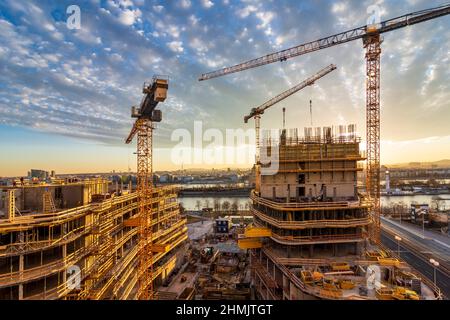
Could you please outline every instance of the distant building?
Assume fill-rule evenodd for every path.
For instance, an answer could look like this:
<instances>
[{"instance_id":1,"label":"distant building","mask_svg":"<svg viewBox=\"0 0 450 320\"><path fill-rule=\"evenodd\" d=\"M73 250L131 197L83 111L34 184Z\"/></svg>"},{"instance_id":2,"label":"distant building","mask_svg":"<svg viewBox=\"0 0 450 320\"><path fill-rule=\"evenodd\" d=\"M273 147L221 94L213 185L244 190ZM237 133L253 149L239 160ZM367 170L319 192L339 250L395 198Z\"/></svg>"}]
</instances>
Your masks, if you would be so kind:
<instances>
[{"instance_id":1,"label":"distant building","mask_svg":"<svg viewBox=\"0 0 450 320\"><path fill-rule=\"evenodd\" d=\"M215 232L218 233L228 234L230 230L231 224L231 219L227 218L217 218L215 221Z\"/></svg>"},{"instance_id":2,"label":"distant building","mask_svg":"<svg viewBox=\"0 0 450 320\"><path fill-rule=\"evenodd\" d=\"M413 223L427 225L429 224L429 205L427 204L412 204L411 207L411 222Z\"/></svg>"},{"instance_id":3,"label":"distant building","mask_svg":"<svg viewBox=\"0 0 450 320\"><path fill-rule=\"evenodd\" d=\"M49 175L48 171L46 171L38 169L31 169L29 177L31 179L36 178L40 180L46 180L49 176Z\"/></svg>"},{"instance_id":4,"label":"distant building","mask_svg":"<svg viewBox=\"0 0 450 320\"><path fill-rule=\"evenodd\" d=\"M179 177L180 181L184 183L188 183L194 181L194 177L192 176L183 176Z\"/></svg>"},{"instance_id":5,"label":"distant building","mask_svg":"<svg viewBox=\"0 0 450 320\"><path fill-rule=\"evenodd\" d=\"M231 173L233 174L230 174L227 176L230 181L234 183L237 183L239 179L239 175L235 173Z\"/></svg>"},{"instance_id":6,"label":"distant building","mask_svg":"<svg viewBox=\"0 0 450 320\"><path fill-rule=\"evenodd\" d=\"M390 175L389 171L386 171L385 176L385 189L387 194L390 194L391 193L390 184Z\"/></svg>"},{"instance_id":7,"label":"distant building","mask_svg":"<svg viewBox=\"0 0 450 320\"><path fill-rule=\"evenodd\" d=\"M166 173L165 174L161 174L159 177L159 182L162 183L172 183L174 180L174 176L172 174Z\"/></svg>"}]
</instances>

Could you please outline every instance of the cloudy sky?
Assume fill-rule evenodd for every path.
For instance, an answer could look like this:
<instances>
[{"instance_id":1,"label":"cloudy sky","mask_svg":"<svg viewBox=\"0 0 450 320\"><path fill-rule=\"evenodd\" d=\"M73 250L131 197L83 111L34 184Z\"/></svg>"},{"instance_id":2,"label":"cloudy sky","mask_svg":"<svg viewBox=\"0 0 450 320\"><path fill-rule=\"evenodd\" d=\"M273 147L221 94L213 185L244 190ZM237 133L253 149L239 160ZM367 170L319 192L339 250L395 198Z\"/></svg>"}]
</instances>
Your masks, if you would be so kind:
<instances>
[{"instance_id":1,"label":"cloudy sky","mask_svg":"<svg viewBox=\"0 0 450 320\"><path fill-rule=\"evenodd\" d=\"M261 121L264 128L278 128L282 122L281 107L287 108L287 128L302 128L310 125L309 100L313 100L313 125L320 126L356 123L360 136L365 137L365 65L362 41L356 41L283 62L204 82L197 81L199 74L366 24L368 18L367 9L371 4L379 5L382 20L438 5L445 1L412 0L404 1L278 1L187 0L173 1L115 0L102 1L29 1L3 0L0 6L0 176L24 175L31 167L61 172L90 172L135 169L135 145L125 146L124 140L131 126L130 107L140 102L142 84L154 74L164 74L170 77L169 97L161 107L164 119L155 132L155 170L180 168L171 159L171 149L178 142L170 141L174 130L182 128L193 131L194 121L202 121L203 129L251 129L254 123L244 124L242 118L253 107L296 84L330 63L335 63L339 69L322 79L313 87L305 89L269 110ZM450 158L450 16L385 34L382 49L382 162L386 164L399 162L428 161ZM80 29L68 29L66 7L77 4L81 11ZM227 166L216 163L213 167Z\"/></svg>"}]
</instances>

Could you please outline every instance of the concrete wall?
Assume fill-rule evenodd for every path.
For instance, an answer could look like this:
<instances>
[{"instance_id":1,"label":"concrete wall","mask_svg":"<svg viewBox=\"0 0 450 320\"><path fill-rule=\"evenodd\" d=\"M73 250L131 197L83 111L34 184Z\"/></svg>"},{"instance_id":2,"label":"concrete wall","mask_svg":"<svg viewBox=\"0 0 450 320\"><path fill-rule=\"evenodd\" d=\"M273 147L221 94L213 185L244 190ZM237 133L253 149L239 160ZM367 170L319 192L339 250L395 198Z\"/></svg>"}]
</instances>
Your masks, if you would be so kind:
<instances>
[{"instance_id":1,"label":"concrete wall","mask_svg":"<svg viewBox=\"0 0 450 320\"><path fill-rule=\"evenodd\" d=\"M337 199L356 197L356 188L357 182L356 171L339 171L339 169L347 169L356 168L356 161L342 161L338 162L322 161L324 162L308 163L307 171L317 169L317 172L295 173L280 173L270 176L262 176L262 180L261 193L262 197L273 198L274 194L273 188L275 188L275 198L284 198L288 197L295 198L303 196L298 194L297 187L304 187L304 197L318 197L323 183L326 188L326 196ZM292 170L299 169L298 163L290 163L279 169ZM334 170L333 172L319 172L320 168Z\"/></svg>"},{"instance_id":2,"label":"concrete wall","mask_svg":"<svg viewBox=\"0 0 450 320\"><path fill-rule=\"evenodd\" d=\"M15 205L19 211L30 212L38 212L42 211L43 205L43 194L47 189L51 194L54 202L57 209L66 209L88 204L92 201L92 195L106 193L108 188L108 183L104 182L99 183L89 184L74 184L60 185L38 186L18 187L14 189L15 195ZM5 211L2 209L5 205L4 199L0 201L0 210Z\"/></svg>"}]
</instances>

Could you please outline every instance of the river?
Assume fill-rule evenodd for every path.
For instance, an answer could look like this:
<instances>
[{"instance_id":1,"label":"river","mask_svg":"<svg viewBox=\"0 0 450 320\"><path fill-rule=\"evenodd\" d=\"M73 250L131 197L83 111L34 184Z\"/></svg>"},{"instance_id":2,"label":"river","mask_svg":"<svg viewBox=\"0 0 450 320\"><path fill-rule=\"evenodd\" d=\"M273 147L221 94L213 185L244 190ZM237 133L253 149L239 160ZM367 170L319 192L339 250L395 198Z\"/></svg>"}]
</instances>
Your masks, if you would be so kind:
<instances>
[{"instance_id":1,"label":"river","mask_svg":"<svg viewBox=\"0 0 450 320\"><path fill-rule=\"evenodd\" d=\"M214 208L214 203L219 203L222 207L225 202L229 203L230 209L232 204L236 202L239 209L243 210L249 208L250 201L249 197L215 197L209 196L204 198L196 197L180 197L179 201L186 210L198 210L204 208ZM383 206L388 206L393 204L402 202L408 206L412 203L425 204L431 204L432 200L438 198L447 199L442 201L441 208L445 205L446 210L450 208L450 194L438 196L434 195L422 195L400 196L382 196L381 201Z\"/></svg>"}]
</instances>

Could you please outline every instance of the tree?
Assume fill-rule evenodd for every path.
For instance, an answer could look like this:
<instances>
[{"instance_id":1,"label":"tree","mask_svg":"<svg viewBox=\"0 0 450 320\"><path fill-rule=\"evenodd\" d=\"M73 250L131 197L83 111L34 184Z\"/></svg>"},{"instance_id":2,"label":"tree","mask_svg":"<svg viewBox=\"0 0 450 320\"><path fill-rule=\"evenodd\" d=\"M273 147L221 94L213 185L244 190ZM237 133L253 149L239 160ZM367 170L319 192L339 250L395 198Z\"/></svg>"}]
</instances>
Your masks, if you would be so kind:
<instances>
[{"instance_id":1,"label":"tree","mask_svg":"<svg viewBox=\"0 0 450 320\"><path fill-rule=\"evenodd\" d=\"M238 201L236 200L234 200L231 206L231 208L233 212L237 212L238 208Z\"/></svg>"},{"instance_id":2,"label":"tree","mask_svg":"<svg viewBox=\"0 0 450 320\"><path fill-rule=\"evenodd\" d=\"M214 199L213 201L214 211L220 211L220 203L219 199L215 198Z\"/></svg>"},{"instance_id":3,"label":"tree","mask_svg":"<svg viewBox=\"0 0 450 320\"><path fill-rule=\"evenodd\" d=\"M224 201L222 204L222 210L224 211L228 211L230 207L230 205L229 201Z\"/></svg>"}]
</instances>

